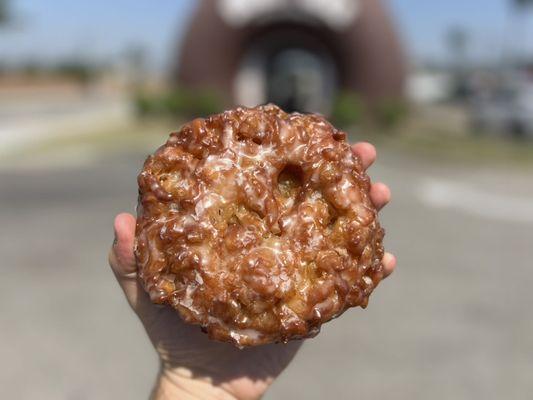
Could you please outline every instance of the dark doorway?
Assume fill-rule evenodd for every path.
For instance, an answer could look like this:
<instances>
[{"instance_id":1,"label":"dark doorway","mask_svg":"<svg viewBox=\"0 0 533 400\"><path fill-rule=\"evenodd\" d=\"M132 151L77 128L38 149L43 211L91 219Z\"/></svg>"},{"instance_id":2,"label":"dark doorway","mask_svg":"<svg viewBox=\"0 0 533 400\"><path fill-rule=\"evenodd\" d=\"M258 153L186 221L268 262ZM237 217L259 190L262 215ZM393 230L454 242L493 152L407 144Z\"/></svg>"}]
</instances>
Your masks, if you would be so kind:
<instances>
[{"instance_id":1,"label":"dark doorway","mask_svg":"<svg viewBox=\"0 0 533 400\"><path fill-rule=\"evenodd\" d=\"M267 101L277 104L287 112L300 111L298 112L319 111L328 105L322 102L335 87L335 79L331 71L331 60L325 59L323 54L301 48L294 47L282 49L269 59L266 67L267 73Z\"/></svg>"}]
</instances>

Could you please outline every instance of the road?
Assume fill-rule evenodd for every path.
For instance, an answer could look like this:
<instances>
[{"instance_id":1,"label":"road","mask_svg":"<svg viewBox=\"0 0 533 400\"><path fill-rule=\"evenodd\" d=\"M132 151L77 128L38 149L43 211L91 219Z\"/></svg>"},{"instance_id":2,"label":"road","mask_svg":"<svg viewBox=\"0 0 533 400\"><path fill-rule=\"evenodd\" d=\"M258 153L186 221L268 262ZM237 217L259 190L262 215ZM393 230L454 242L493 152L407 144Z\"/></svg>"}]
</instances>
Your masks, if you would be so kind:
<instances>
[{"instance_id":1,"label":"road","mask_svg":"<svg viewBox=\"0 0 533 400\"><path fill-rule=\"evenodd\" d=\"M320 336L307 342L291 366L275 384L265 399L393 399L397 400L526 399L533 393L533 322L532 313L533 199L532 170L498 167L482 167L471 164L458 165L382 148L379 162L371 169L372 178L390 183L395 201L382 213L387 248L398 255L399 271L377 289L367 310L353 310L325 326ZM33 399L146 399L157 370L157 361L142 328L128 308L105 260L112 237L112 218L118 211L133 211L136 200L136 175L145 154L125 150L97 155L79 164L41 166L37 168L3 167L0 171L0 251L2 258L0 288L0 398Z\"/></svg>"}]
</instances>

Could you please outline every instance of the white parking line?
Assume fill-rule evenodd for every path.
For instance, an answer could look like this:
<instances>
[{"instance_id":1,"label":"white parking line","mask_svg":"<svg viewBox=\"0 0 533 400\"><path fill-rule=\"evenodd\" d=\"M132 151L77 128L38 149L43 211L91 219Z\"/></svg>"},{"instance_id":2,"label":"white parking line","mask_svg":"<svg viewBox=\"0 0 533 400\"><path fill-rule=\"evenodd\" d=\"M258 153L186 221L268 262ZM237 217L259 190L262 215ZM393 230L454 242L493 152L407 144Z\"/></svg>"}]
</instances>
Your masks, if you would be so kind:
<instances>
[{"instance_id":1,"label":"white parking line","mask_svg":"<svg viewBox=\"0 0 533 400\"><path fill-rule=\"evenodd\" d=\"M519 223L533 224L533 198L528 198L515 196L511 193L507 193L484 191L473 187L465 183L431 179L426 179L421 182L416 192L417 196L422 203L430 207L437 208L445 208L458 210L467 214L489 219L500 221Z\"/></svg>"}]
</instances>

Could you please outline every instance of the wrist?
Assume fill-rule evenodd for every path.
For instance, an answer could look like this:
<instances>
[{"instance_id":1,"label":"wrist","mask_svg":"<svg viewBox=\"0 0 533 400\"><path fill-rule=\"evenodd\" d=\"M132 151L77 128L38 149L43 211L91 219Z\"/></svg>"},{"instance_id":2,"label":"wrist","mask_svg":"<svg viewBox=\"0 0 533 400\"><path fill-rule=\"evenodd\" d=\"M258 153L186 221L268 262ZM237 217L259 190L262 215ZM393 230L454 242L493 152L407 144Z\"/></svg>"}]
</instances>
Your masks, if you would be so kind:
<instances>
[{"instance_id":1,"label":"wrist","mask_svg":"<svg viewBox=\"0 0 533 400\"><path fill-rule=\"evenodd\" d=\"M239 399L220 387L217 387L207 380L195 379L191 377L187 377L183 374L169 373L165 371L161 371L158 376L156 383L151 396L151 400L237 400Z\"/></svg>"}]
</instances>

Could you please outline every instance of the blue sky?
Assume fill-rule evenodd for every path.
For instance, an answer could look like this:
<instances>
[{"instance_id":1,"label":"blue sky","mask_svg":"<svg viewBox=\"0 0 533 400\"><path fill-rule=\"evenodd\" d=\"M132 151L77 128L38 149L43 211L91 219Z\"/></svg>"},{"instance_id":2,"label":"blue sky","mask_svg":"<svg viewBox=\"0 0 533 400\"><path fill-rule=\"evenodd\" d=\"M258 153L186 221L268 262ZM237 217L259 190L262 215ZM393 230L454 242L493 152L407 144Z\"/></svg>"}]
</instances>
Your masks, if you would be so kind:
<instances>
[{"instance_id":1,"label":"blue sky","mask_svg":"<svg viewBox=\"0 0 533 400\"><path fill-rule=\"evenodd\" d=\"M141 45L149 49L150 59L154 65L165 65L177 38L186 27L188 19L195 7L196 0L99 0L83 1L61 0L13 0L16 18L12 25L0 29L0 60L15 61L33 58L51 60L67 56L82 55L99 59L112 59L132 45ZM466 26L471 33L473 57L491 57L501 51L503 37L511 35L516 29L510 25L508 0L389 0L408 49L417 59L443 58L447 52L442 39L450 26ZM526 18L527 38L522 44L533 48L533 15Z\"/></svg>"}]
</instances>

